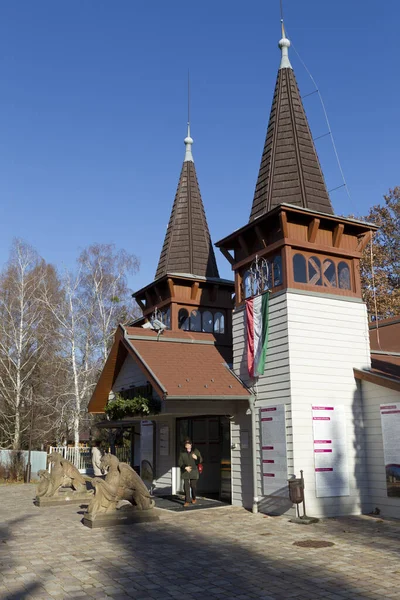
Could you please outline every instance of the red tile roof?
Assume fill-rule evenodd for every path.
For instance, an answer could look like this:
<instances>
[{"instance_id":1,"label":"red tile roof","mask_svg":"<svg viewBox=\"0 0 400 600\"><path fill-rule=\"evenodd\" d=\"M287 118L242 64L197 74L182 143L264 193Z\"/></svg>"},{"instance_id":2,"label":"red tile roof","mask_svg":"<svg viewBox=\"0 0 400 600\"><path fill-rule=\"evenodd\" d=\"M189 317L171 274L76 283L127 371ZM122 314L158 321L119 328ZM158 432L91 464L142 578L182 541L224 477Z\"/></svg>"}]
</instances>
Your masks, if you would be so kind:
<instances>
[{"instance_id":1,"label":"red tile roof","mask_svg":"<svg viewBox=\"0 0 400 600\"><path fill-rule=\"evenodd\" d=\"M172 397L186 398L191 397L225 397L229 398L238 397L247 398L249 393L242 383L236 378L226 365L226 348L219 348L213 344L193 343L169 341L165 338L159 341L146 339L138 340L130 340L131 345L143 361L156 376L166 390L167 398Z\"/></svg>"},{"instance_id":2,"label":"red tile roof","mask_svg":"<svg viewBox=\"0 0 400 600\"><path fill-rule=\"evenodd\" d=\"M88 411L94 413L103 413L109 394L127 355L131 356L158 394L166 398L187 399L193 398L200 399L222 398L231 399L246 399L251 395L249 391L227 366L231 359L232 349L228 346L216 346L214 335L191 332L176 332L164 331L158 338L155 331L136 328L125 329L120 326L117 331L115 341L90 401Z\"/></svg>"}]
</instances>

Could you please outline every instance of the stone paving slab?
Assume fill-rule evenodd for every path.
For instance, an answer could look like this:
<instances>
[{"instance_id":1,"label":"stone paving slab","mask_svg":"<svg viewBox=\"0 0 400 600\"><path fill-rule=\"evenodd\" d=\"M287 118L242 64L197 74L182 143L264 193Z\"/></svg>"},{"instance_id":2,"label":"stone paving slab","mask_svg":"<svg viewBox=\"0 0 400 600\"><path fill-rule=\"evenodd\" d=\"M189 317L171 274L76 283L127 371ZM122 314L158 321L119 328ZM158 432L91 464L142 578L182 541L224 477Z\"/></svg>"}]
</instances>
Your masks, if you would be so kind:
<instances>
[{"instance_id":1,"label":"stone paving slab","mask_svg":"<svg viewBox=\"0 0 400 600\"><path fill-rule=\"evenodd\" d=\"M400 599L400 521L384 521L367 517L324 520L308 527L289 523L287 517L269 517L254 515L238 507L227 507L184 513L161 511L161 521L133 525L129 528L89 529L81 524L82 514L77 506L40 508L33 505L35 490L33 485L2 485L0 489L0 600L59 600L79 598L117 600L227 600L231 599L286 600L363 600ZM309 539L334 542L332 547L316 549L293 546L294 542Z\"/></svg>"}]
</instances>

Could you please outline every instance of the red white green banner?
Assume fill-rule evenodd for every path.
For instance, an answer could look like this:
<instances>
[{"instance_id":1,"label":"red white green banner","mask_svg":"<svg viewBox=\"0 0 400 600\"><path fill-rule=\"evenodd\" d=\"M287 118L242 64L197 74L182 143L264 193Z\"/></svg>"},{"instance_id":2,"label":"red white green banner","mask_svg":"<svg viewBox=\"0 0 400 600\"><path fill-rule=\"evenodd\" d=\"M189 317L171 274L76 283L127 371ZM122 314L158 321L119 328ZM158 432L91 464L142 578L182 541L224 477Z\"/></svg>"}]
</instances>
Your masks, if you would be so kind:
<instances>
[{"instance_id":1,"label":"red white green banner","mask_svg":"<svg viewBox=\"0 0 400 600\"><path fill-rule=\"evenodd\" d=\"M266 355L268 340L268 318L269 291L246 301L246 318L247 340L247 354L248 370L250 377L257 377L264 373Z\"/></svg>"}]
</instances>

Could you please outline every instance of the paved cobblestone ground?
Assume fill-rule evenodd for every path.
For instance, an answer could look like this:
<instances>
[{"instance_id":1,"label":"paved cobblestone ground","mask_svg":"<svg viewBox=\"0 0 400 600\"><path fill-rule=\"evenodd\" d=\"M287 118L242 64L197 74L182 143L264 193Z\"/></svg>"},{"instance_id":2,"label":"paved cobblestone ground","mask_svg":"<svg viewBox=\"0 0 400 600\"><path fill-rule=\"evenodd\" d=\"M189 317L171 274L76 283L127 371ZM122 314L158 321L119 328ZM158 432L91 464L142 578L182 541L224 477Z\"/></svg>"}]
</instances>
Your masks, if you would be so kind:
<instances>
[{"instance_id":1,"label":"paved cobblestone ground","mask_svg":"<svg viewBox=\"0 0 400 600\"><path fill-rule=\"evenodd\" d=\"M385 522L369 518L329 519L312 526L291 525L285 517L254 516L242 509L229 507L179 514L163 511L161 522L132 526L127 532L120 528L91 530L82 526L78 507L38 508L33 505L34 486L20 485L0 486L0 600L104 598L119 600L131 598L138 600L164 599L201 600L253 599L276 600L293 598L299 600L323 599L340 600L400 598L400 522ZM324 549L298 548L292 543L307 539L334 541L334 546Z\"/></svg>"}]
</instances>

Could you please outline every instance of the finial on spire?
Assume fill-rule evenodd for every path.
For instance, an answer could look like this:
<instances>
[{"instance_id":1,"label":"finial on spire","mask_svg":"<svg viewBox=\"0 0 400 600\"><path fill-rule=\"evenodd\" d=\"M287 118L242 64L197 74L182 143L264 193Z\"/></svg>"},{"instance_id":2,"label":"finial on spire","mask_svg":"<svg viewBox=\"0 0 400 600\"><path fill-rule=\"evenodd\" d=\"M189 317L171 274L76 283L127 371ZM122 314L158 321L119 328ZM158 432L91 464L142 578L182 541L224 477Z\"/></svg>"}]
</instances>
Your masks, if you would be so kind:
<instances>
[{"instance_id":1,"label":"finial on spire","mask_svg":"<svg viewBox=\"0 0 400 600\"><path fill-rule=\"evenodd\" d=\"M280 69L287 68L292 68L289 58L288 53L288 49L291 45L290 41L286 36L283 18L281 18L282 35L282 39L280 40L278 44L282 54L281 59Z\"/></svg>"},{"instance_id":2,"label":"finial on spire","mask_svg":"<svg viewBox=\"0 0 400 600\"><path fill-rule=\"evenodd\" d=\"M188 69L188 111L187 136L184 141L186 148L184 162L194 162L192 153L191 148L193 141L190 134L190 74Z\"/></svg>"},{"instance_id":3,"label":"finial on spire","mask_svg":"<svg viewBox=\"0 0 400 600\"><path fill-rule=\"evenodd\" d=\"M193 143L193 139L190 135L190 124L188 121L188 125L187 136L184 141L186 148L184 162L188 162L189 161L194 162L191 147Z\"/></svg>"}]
</instances>

